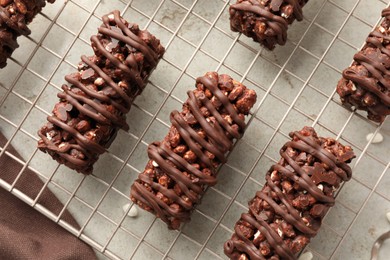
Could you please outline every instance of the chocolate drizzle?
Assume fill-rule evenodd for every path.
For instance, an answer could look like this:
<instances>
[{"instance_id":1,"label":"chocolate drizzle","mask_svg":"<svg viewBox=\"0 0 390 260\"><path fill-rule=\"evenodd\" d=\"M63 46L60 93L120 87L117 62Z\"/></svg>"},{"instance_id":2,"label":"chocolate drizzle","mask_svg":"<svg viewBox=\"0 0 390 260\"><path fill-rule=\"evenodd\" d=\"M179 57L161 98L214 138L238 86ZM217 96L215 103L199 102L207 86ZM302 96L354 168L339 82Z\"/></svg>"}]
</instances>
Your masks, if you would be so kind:
<instances>
[{"instance_id":1,"label":"chocolate drizzle","mask_svg":"<svg viewBox=\"0 0 390 260\"><path fill-rule=\"evenodd\" d=\"M102 17L103 24L98 30L100 34L91 37L92 46L96 55L91 57L82 56L78 73L68 75L64 78L72 86L62 85L63 92L57 94L61 101L67 103L67 110L61 113L59 109L53 111L54 115L48 117L48 121L57 129L71 135L75 143L65 141L58 143L58 139L48 137L43 128L38 133L42 140L38 146L44 151L49 150L54 157L62 157L59 161L74 169L89 174L92 165L100 154L104 153L113 140L119 127L128 131L129 127L126 122L125 115L129 110L136 96L140 94L146 85L147 79L164 52L163 48L155 38L146 31L140 31L137 25L127 23L121 16L118 10ZM77 115L77 117L88 121L90 125L98 128L105 129L106 140L91 140L100 138L94 132L91 137L87 137L74 127L69 125L68 118ZM88 158L79 159L71 155L71 150L77 150ZM158 43L150 47L148 42Z\"/></svg>"},{"instance_id":2,"label":"chocolate drizzle","mask_svg":"<svg viewBox=\"0 0 390 260\"><path fill-rule=\"evenodd\" d=\"M131 196L134 201L148 207L159 217L168 224L170 228L179 228L172 223L173 219L188 221L194 205L198 204L207 186L212 186L216 184L216 166L226 162L226 153L232 149L234 138L239 139L245 128L245 122L227 96L221 91L218 81L211 73L196 80L197 84L204 87L206 91L187 91L189 97L185 104L199 127L196 131L182 112L174 111L170 114L170 121L189 150L193 152L198 160L196 165L190 163L182 156L174 152L167 142L156 142L149 145L148 155L155 168L164 172L168 178L178 185L183 194L179 194L165 185L155 181L148 175L143 173L139 174L139 180L134 183L131 190ZM179 205L183 210L174 209L150 191L149 186L152 190L160 193L169 200ZM214 120L205 117L201 109L206 107L210 115ZM221 111L225 111L233 121L229 122L221 115ZM219 108L215 108L214 97L221 103ZM206 174L198 166L210 169L210 173ZM205 95L208 90L214 98L210 99ZM210 158L210 154L214 155L219 163ZM199 136L199 129L204 132L205 136Z\"/></svg>"},{"instance_id":3,"label":"chocolate drizzle","mask_svg":"<svg viewBox=\"0 0 390 260\"><path fill-rule=\"evenodd\" d=\"M255 14L258 18L258 20L264 22L272 31L268 36L271 34L276 38L278 44L283 45L287 42L287 35L288 25L290 22L287 18L282 15L282 5L286 4L290 5L292 9L292 13L297 20L300 21L303 19L302 7L304 4L303 2L302 6L298 0L272 0L264 6L260 1L254 0L247 0L231 5L230 9L231 20L237 11L251 13ZM254 33L259 28L253 28ZM272 49L274 47L270 46L268 47ZM266 37L264 36L257 36L260 37Z\"/></svg>"},{"instance_id":4,"label":"chocolate drizzle","mask_svg":"<svg viewBox=\"0 0 390 260\"><path fill-rule=\"evenodd\" d=\"M5 67L7 59L11 56L15 49L19 47L17 42L17 38L22 35L26 36L30 34L31 32L27 26L32 20L42 9L46 4L45 0L21 0L17 1L2 1L0 7L0 68ZM47 2L53 3L55 0L51 0Z\"/></svg>"},{"instance_id":5,"label":"chocolate drizzle","mask_svg":"<svg viewBox=\"0 0 390 260\"><path fill-rule=\"evenodd\" d=\"M360 109L367 110L369 114L369 119L379 122L383 122L384 118L390 113L390 85L389 80L390 74L389 70L390 66L390 49L388 49L390 41L389 31L390 15L390 8L387 8L382 11L382 15L385 19L381 25L372 32L371 32L366 40L366 44L363 49L354 55L354 62L352 66L343 71L343 80L340 81L337 89L342 99L343 103L348 103Z\"/></svg>"},{"instance_id":6,"label":"chocolate drizzle","mask_svg":"<svg viewBox=\"0 0 390 260\"><path fill-rule=\"evenodd\" d=\"M344 78L351 80L359 84L359 86L370 92L375 94L386 106L390 106L390 84L388 80L385 76L390 76L390 71L385 66L389 66L390 50L385 48L383 45L384 40L390 41L390 37L378 31L370 32L370 36L367 38L366 42L376 47L378 51L387 56L378 55L379 60L374 57L368 57L364 52L359 52L354 55L354 60L358 63L364 66L367 70L378 82L384 86L387 91L382 92L375 81L375 80L357 75L355 71L351 69L346 69L343 73Z\"/></svg>"},{"instance_id":7,"label":"chocolate drizzle","mask_svg":"<svg viewBox=\"0 0 390 260\"><path fill-rule=\"evenodd\" d=\"M306 128L314 134L308 135L305 129L303 131L290 133L290 136L293 140L286 143L283 147L280 152L282 159L279 163L272 166L266 177L266 184L262 191L258 191L254 200L249 203L249 213L241 214L241 220L249 224L263 236L276 255L283 259L296 259L294 251L290 248L291 244L287 244L283 238L283 231L270 225L282 222L289 224L295 229L297 234L302 235L308 238L314 237L317 233L321 222L314 222L308 225L302 217L302 211L298 210L294 205L294 201L289 192L280 184L281 180L275 175L280 174L281 178L294 184L294 189L304 191L315 199L316 203L312 208L312 215L322 218L330 207L334 205L335 200L333 196L324 192L324 186L329 185L334 188L338 187L340 181L348 181L351 177L351 169L343 159L350 159L354 157L352 151L346 151L344 157L337 157L324 146L324 140L319 143L317 138L313 129ZM261 253L262 251L255 246L253 240L249 239L237 223L233 238L227 241L224 247L226 255L233 259L238 259L242 254L246 254L249 258L254 260L267 259L271 256L267 250L265 256ZM296 155L293 151L298 151L302 154L307 154L315 158L314 166L298 164ZM269 205L271 212L277 216L279 220L272 222L265 216L263 211L256 206L259 201L262 201ZM320 185L314 180L321 170L325 170L323 165L326 165L329 173L323 180ZM337 175L338 181L334 182L330 176L332 172Z\"/></svg>"}]
</instances>

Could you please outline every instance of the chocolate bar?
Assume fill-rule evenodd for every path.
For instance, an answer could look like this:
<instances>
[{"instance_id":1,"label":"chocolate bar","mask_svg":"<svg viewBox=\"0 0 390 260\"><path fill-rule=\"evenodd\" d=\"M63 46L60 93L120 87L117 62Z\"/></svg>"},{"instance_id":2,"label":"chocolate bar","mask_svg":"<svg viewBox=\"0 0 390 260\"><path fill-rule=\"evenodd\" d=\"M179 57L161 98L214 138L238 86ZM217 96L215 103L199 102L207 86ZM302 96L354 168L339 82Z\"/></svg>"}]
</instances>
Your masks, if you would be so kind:
<instances>
[{"instance_id":1,"label":"chocolate bar","mask_svg":"<svg viewBox=\"0 0 390 260\"><path fill-rule=\"evenodd\" d=\"M236 224L232 238L225 243L224 252L231 259L270 259L274 260L281 259L297 259L297 255L310 241L318 232L323 218L329 209L335 202L335 193L343 182L350 180L353 171L348 165L355 156L351 147L344 146L334 139L318 137L313 128L305 127L300 131L289 133L292 140L286 143L280 151L281 159L277 164L273 165L266 175L266 183L249 203L249 212L242 214L240 219Z\"/></svg>"},{"instance_id":2,"label":"chocolate bar","mask_svg":"<svg viewBox=\"0 0 390 260\"><path fill-rule=\"evenodd\" d=\"M33 19L42 9L46 4L45 0L0 0L0 68L4 68L7 63L7 59L11 56L15 49L19 47L17 42L17 38L22 35L26 36L30 34L31 32L27 26ZM55 0L47 0L50 4L55 2Z\"/></svg>"},{"instance_id":3,"label":"chocolate bar","mask_svg":"<svg viewBox=\"0 0 390 260\"><path fill-rule=\"evenodd\" d=\"M390 8L387 8L382 11L383 22L367 37L365 46L359 52L354 55L354 62L350 67L343 71L343 77L338 83L337 88L337 92L340 96L343 105L361 110L367 111L369 119L375 122L381 123L385 120L386 116L390 114L390 60Z\"/></svg>"},{"instance_id":4,"label":"chocolate bar","mask_svg":"<svg viewBox=\"0 0 390 260\"><path fill-rule=\"evenodd\" d=\"M267 48L271 50L275 48L276 44L285 45L287 38L288 25L293 23L296 20L301 21L303 18L302 8L309 0L236 0L238 1L230 6L230 20L231 30L235 32L240 32L258 42Z\"/></svg>"},{"instance_id":5,"label":"chocolate bar","mask_svg":"<svg viewBox=\"0 0 390 260\"><path fill-rule=\"evenodd\" d=\"M190 220L190 216L196 204L200 202L206 188L217 184L217 168L226 162L226 154L232 149L234 140L240 138L245 130L245 117L256 102L256 93L225 74L219 75L215 72L210 72L196 80L196 89L187 93L189 97L184 104L181 112L173 111L170 115L171 127L168 134L162 142L155 142L149 145L148 150L149 161L145 169L131 187L131 200L142 208L153 213L167 223L169 229L179 229L182 223Z\"/></svg>"},{"instance_id":6,"label":"chocolate bar","mask_svg":"<svg viewBox=\"0 0 390 260\"><path fill-rule=\"evenodd\" d=\"M165 50L158 39L147 31L139 29L138 25L126 22L120 15L119 11L115 11L103 17L103 24L98 30L99 34L91 37L92 47L95 54L90 57L82 56L78 67L78 71L65 77L69 85L62 85L63 92L58 94L60 100L53 109L53 114L47 118L48 123L40 129L38 146L41 151L49 153L55 160L81 173L90 174L100 154L104 153L116 136L119 129L129 130L125 116L128 112L135 98L140 95L146 84L148 78L162 56Z\"/></svg>"}]
</instances>

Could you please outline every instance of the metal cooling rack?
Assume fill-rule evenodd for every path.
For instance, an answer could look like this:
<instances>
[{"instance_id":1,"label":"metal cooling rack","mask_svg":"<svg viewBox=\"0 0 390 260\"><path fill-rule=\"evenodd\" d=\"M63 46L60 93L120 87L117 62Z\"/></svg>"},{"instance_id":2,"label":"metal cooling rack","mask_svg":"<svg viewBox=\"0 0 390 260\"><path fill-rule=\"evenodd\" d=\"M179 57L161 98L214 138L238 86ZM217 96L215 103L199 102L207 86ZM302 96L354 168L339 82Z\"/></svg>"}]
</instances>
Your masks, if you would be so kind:
<instances>
[{"instance_id":1,"label":"metal cooling rack","mask_svg":"<svg viewBox=\"0 0 390 260\"><path fill-rule=\"evenodd\" d=\"M350 62L369 32L378 21L381 10L387 5L387 1L371 0L311 0L304 9L305 17L303 22L295 23L290 27L288 43L272 52L264 50L247 38L229 31L228 12L229 0L139 0L121 1L96 0L64 1L59 0L53 5L48 5L31 25L33 34L20 40L21 45L6 68L0 71L0 129L10 140L0 151L0 156L7 154L24 166L13 184L0 179L0 186L7 190L93 247L101 259L224 259L223 244L230 236L235 223L241 212L247 211L247 202L263 184L265 174L270 165L279 159L278 150L288 138L289 131L298 130L305 125L313 125L320 135L335 137L352 146L358 156L354 161L354 178L339 192L336 205L328 214L320 232L306 250L311 251L316 259L367 259L372 242L389 227L383 214L390 209L389 170L390 125L388 120L380 127L366 120L364 115L351 112L341 107L335 88L342 71ZM37 130L45 121L57 99L55 94L60 90L64 75L75 70L80 54L92 54L88 36L95 34L102 15L114 9L120 9L125 18L149 30L162 40L167 52L142 95L138 98L128 117L131 128L128 133L121 132L107 154L101 156L93 175L87 177L79 175L56 163L36 149ZM121 207L131 202L128 198L130 185L147 162L146 147L151 141L163 139L169 128L168 111L180 108L185 98L186 89L193 87L195 78L211 70L227 73L258 92L258 101L249 121L245 137L236 144L227 164L220 171L218 185L209 189L202 203L194 212L192 220L179 231L168 231L160 220L141 210L137 218L128 217ZM15 189L15 185L27 167L35 172L45 183L39 195L34 199ZM44 189L50 189L65 204L60 214L56 215L37 203ZM77 230L60 219L66 208L72 213L82 227ZM381 132L385 140L378 145L366 140L366 134ZM5 150L11 144L21 153L23 160L16 158Z\"/></svg>"}]
</instances>

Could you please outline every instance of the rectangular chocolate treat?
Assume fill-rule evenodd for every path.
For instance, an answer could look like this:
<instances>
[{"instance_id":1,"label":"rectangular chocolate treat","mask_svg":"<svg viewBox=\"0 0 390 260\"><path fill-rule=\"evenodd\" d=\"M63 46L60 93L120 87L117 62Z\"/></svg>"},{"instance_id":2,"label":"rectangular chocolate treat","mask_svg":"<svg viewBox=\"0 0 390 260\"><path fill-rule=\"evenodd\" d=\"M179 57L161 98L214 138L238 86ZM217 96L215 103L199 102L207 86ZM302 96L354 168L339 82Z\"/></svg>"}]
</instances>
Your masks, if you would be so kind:
<instances>
[{"instance_id":1,"label":"rectangular chocolate treat","mask_svg":"<svg viewBox=\"0 0 390 260\"><path fill-rule=\"evenodd\" d=\"M62 85L63 92L58 94L60 100L53 109L53 115L48 117L48 123L39 130L38 134L41 138L38 143L39 149L50 154L55 160L81 173L88 174L92 172L93 166L100 154L104 153L114 139L119 129L129 130L125 116L128 112L134 100L143 90L151 73L161 58L165 50L158 39L147 31L140 30L138 25L129 23L122 18L119 11L115 11L103 17L103 24L98 30L99 34L91 37L92 47L96 54L90 57L82 56L78 67L78 71L65 77L69 85Z\"/></svg>"},{"instance_id":2,"label":"rectangular chocolate treat","mask_svg":"<svg viewBox=\"0 0 390 260\"><path fill-rule=\"evenodd\" d=\"M390 8L387 8L382 11L383 22L374 31L370 33L363 48L359 52L354 55L354 62L350 67L343 71L343 77L339 82L337 88L337 92L340 96L342 102L345 106L367 111L369 119L375 122L381 123L385 120L386 116L390 114L390 42Z\"/></svg>"},{"instance_id":3,"label":"rectangular chocolate treat","mask_svg":"<svg viewBox=\"0 0 390 260\"><path fill-rule=\"evenodd\" d=\"M200 201L207 187L217 184L217 168L226 162L226 154L232 149L234 140L240 138L246 129L245 117L256 102L256 92L247 88L227 75L219 75L215 72L210 72L196 80L196 89L187 93L189 97L184 104L181 112L173 111L170 115L171 127L168 134L163 141L150 144L148 148L149 161L145 169L131 187L131 200L142 208L153 213L167 223L169 229L179 229L182 223L190 220L190 215L194 208Z\"/></svg>"},{"instance_id":4,"label":"rectangular chocolate treat","mask_svg":"<svg viewBox=\"0 0 390 260\"><path fill-rule=\"evenodd\" d=\"M303 17L302 8L309 0L237 0L236 4L232 4L229 9L230 13L230 19L231 31L240 32L258 42L270 50L274 49L276 44L283 45L287 42L287 35L288 25L293 23L294 20L302 21Z\"/></svg>"},{"instance_id":5,"label":"rectangular chocolate treat","mask_svg":"<svg viewBox=\"0 0 390 260\"><path fill-rule=\"evenodd\" d=\"M242 214L240 219L236 224L232 238L225 243L224 248L225 254L231 259L238 259L242 260L249 259L255 260L260 259L297 259L297 255L310 241L317 233L321 225L322 220L328 210L335 202L335 191L339 188L341 183L350 179L352 174L351 169L348 165L355 156L350 146L344 146L334 139L318 137L313 128L305 127L300 131L289 133L292 140L286 143L280 151L281 158L279 162L271 167L266 176L266 183L249 203L249 212Z\"/></svg>"},{"instance_id":6,"label":"rectangular chocolate treat","mask_svg":"<svg viewBox=\"0 0 390 260\"><path fill-rule=\"evenodd\" d=\"M7 60L12 54L15 49L19 47L17 41L17 37L22 35L26 36L30 34L31 32L27 26L33 19L42 9L46 4L46 0L0 0L0 68L5 68ZM47 2L54 3L56 0L47 0Z\"/></svg>"}]
</instances>

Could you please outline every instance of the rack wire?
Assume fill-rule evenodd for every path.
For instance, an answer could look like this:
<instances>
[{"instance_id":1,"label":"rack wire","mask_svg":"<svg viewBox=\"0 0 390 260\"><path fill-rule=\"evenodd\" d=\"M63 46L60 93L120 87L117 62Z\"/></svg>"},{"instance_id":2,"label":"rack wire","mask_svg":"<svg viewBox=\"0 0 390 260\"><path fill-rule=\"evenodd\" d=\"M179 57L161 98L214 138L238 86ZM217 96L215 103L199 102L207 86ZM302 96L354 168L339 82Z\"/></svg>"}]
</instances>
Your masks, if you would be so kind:
<instances>
[{"instance_id":1,"label":"rack wire","mask_svg":"<svg viewBox=\"0 0 390 260\"><path fill-rule=\"evenodd\" d=\"M303 22L290 26L288 43L272 52L268 52L244 36L229 31L228 13L229 1L223 0L138 0L108 1L100 0L58 1L53 5L48 5L32 24L33 35L21 39L21 46L7 67L0 71L0 129L9 140L0 150L0 156L8 155L23 166L13 184L0 179L0 186L13 194L93 247L101 259L225 259L222 249L224 240L229 238L240 213L247 210L247 202L263 184L265 174L270 165L279 159L278 150L288 138L288 132L311 124L322 136L333 136L352 146L358 156L354 163L354 178L338 193L337 204L328 214L318 235L306 249L311 251L317 259L339 259L345 256L366 257L373 240L388 227L379 213L390 209L389 170L390 125L388 120L380 126L375 125L358 112L351 112L343 108L335 92L335 87L343 69L347 66L370 30L377 24L380 12L389 2L380 0L311 0L304 9L305 17ZM146 90L137 100L128 117L129 133L121 132L107 154L101 156L93 176L81 176L50 160L35 148L38 138L36 132L52 109L65 74L75 70L80 54L91 53L88 39L100 24L100 16L114 9L120 9L125 18L139 24L161 38L167 53L152 76ZM194 212L192 220L179 231L168 231L161 221L142 210L137 218L128 218L129 206L124 212L121 207L130 202L128 196L131 183L145 166L147 144L164 136L169 126L168 111L179 108L185 99L185 90L193 86L195 78L210 70L227 73L257 91L259 99L250 117L246 136L236 144L227 164L220 171L218 185L208 190L202 203ZM41 192L33 199L15 188L26 168L35 172L44 182ZM50 189L65 205L59 214L52 213L37 202L45 189ZM78 230L61 219L66 209L72 213L81 226ZM386 137L381 144L372 144L374 135L367 141L365 135L380 132ZM6 150L11 145L21 152L23 159L17 158ZM377 216L370 216L370 209L378 212Z\"/></svg>"}]
</instances>

